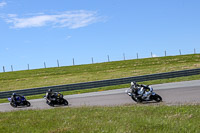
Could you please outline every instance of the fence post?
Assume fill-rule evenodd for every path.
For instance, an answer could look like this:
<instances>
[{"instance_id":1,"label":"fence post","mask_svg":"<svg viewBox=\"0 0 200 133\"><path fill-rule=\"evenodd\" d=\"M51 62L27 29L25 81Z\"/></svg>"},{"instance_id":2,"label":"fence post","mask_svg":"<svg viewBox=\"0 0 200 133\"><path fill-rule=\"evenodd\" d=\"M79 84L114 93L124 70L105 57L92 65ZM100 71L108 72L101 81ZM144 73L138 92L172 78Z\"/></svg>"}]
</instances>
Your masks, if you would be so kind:
<instances>
[{"instance_id":1,"label":"fence post","mask_svg":"<svg viewBox=\"0 0 200 133\"><path fill-rule=\"evenodd\" d=\"M28 66L28 71L29 69L29 64L27 64Z\"/></svg>"},{"instance_id":2,"label":"fence post","mask_svg":"<svg viewBox=\"0 0 200 133\"><path fill-rule=\"evenodd\" d=\"M59 60L57 60L57 64L59 68Z\"/></svg>"},{"instance_id":3,"label":"fence post","mask_svg":"<svg viewBox=\"0 0 200 133\"><path fill-rule=\"evenodd\" d=\"M44 61L44 68L46 68L46 63Z\"/></svg>"},{"instance_id":4,"label":"fence post","mask_svg":"<svg viewBox=\"0 0 200 133\"><path fill-rule=\"evenodd\" d=\"M125 53L123 53L123 57L125 61L126 60L125 55Z\"/></svg>"},{"instance_id":5,"label":"fence post","mask_svg":"<svg viewBox=\"0 0 200 133\"><path fill-rule=\"evenodd\" d=\"M180 55L182 55L181 52L180 48L179 51Z\"/></svg>"},{"instance_id":6,"label":"fence post","mask_svg":"<svg viewBox=\"0 0 200 133\"><path fill-rule=\"evenodd\" d=\"M139 57L137 52L137 54L137 60Z\"/></svg>"},{"instance_id":7,"label":"fence post","mask_svg":"<svg viewBox=\"0 0 200 133\"><path fill-rule=\"evenodd\" d=\"M196 54L196 49L194 47L194 54Z\"/></svg>"},{"instance_id":8,"label":"fence post","mask_svg":"<svg viewBox=\"0 0 200 133\"><path fill-rule=\"evenodd\" d=\"M92 65L94 63L93 60L93 56L92 59Z\"/></svg>"},{"instance_id":9,"label":"fence post","mask_svg":"<svg viewBox=\"0 0 200 133\"><path fill-rule=\"evenodd\" d=\"M13 73L13 66L11 64L11 69Z\"/></svg>"},{"instance_id":10,"label":"fence post","mask_svg":"<svg viewBox=\"0 0 200 133\"><path fill-rule=\"evenodd\" d=\"M153 53L151 51L151 57L153 57Z\"/></svg>"},{"instance_id":11,"label":"fence post","mask_svg":"<svg viewBox=\"0 0 200 133\"><path fill-rule=\"evenodd\" d=\"M75 65L75 61L73 57L73 65Z\"/></svg>"},{"instance_id":12,"label":"fence post","mask_svg":"<svg viewBox=\"0 0 200 133\"><path fill-rule=\"evenodd\" d=\"M110 61L109 54L108 56L107 54L108 60L109 63Z\"/></svg>"},{"instance_id":13,"label":"fence post","mask_svg":"<svg viewBox=\"0 0 200 133\"><path fill-rule=\"evenodd\" d=\"M3 72L5 72L5 67L3 65Z\"/></svg>"}]
</instances>

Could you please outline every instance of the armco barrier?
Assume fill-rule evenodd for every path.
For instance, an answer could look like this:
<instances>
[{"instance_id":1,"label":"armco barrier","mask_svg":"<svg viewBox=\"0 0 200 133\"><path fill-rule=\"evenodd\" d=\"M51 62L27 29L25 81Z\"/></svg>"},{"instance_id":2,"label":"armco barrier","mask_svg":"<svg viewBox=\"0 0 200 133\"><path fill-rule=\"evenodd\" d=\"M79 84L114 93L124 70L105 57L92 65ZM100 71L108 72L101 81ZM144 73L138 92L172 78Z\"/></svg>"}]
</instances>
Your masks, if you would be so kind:
<instances>
[{"instance_id":1,"label":"armco barrier","mask_svg":"<svg viewBox=\"0 0 200 133\"><path fill-rule=\"evenodd\" d=\"M139 76L130 77L117 79L104 80L98 81L88 82L72 84L62 85L45 87L35 88L19 90L9 91L0 92L0 99L10 97L12 93L16 93L27 96L32 95L40 94L44 94L48 89L52 89L54 91L66 91L77 90L94 88L101 87L116 85L125 84L129 83L132 81L140 82L145 81L155 80L160 79L164 79L180 77L187 76L195 75L199 75L200 73L200 68L196 69L191 69L187 70L177 71L162 73L154 74Z\"/></svg>"}]
</instances>

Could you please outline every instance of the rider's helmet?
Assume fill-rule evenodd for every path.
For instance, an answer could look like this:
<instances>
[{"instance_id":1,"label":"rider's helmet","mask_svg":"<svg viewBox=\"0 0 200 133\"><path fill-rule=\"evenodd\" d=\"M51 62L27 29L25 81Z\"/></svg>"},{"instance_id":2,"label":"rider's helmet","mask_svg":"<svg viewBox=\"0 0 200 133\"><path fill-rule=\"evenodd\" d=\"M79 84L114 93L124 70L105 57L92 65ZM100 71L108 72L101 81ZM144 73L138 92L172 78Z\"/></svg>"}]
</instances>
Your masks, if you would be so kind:
<instances>
[{"instance_id":1,"label":"rider's helmet","mask_svg":"<svg viewBox=\"0 0 200 133\"><path fill-rule=\"evenodd\" d=\"M134 80L132 83L131 81L131 86L133 86L133 84L136 88L137 84Z\"/></svg>"},{"instance_id":2,"label":"rider's helmet","mask_svg":"<svg viewBox=\"0 0 200 133\"><path fill-rule=\"evenodd\" d=\"M48 93L49 91L51 94L52 90L53 89L48 89Z\"/></svg>"},{"instance_id":3,"label":"rider's helmet","mask_svg":"<svg viewBox=\"0 0 200 133\"><path fill-rule=\"evenodd\" d=\"M16 93L13 93L12 96L16 96Z\"/></svg>"},{"instance_id":4,"label":"rider's helmet","mask_svg":"<svg viewBox=\"0 0 200 133\"><path fill-rule=\"evenodd\" d=\"M134 82L131 82L131 86L134 85Z\"/></svg>"}]
</instances>

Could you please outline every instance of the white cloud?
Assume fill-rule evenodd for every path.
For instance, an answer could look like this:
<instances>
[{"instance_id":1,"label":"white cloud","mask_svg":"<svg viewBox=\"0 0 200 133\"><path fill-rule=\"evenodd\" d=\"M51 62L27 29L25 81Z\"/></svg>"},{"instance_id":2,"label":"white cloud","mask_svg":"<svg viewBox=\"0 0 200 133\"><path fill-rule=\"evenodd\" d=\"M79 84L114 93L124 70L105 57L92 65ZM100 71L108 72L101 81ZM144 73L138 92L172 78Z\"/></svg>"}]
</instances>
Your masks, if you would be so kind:
<instances>
[{"instance_id":1,"label":"white cloud","mask_svg":"<svg viewBox=\"0 0 200 133\"><path fill-rule=\"evenodd\" d=\"M66 27L72 29L74 29L87 26L90 24L95 23L101 21L103 21L101 17L97 15L97 12L93 11L77 10L79 11L67 11L62 13L51 15L40 14L35 16L24 17L22 18L18 17L18 15L14 14L9 14L7 19L6 22L12 24L11 28L19 28L38 27L46 26L59 27Z\"/></svg>"},{"instance_id":2,"label":"white cloud","mask_svg":"<svg viewBox=\"0 0 200 133\"><path fill-rule=\"evenodd\" d=\"M8 14L9 19L10 18L14 18L17 17L17 14Z\"/></svg>"},{"instance_id":3,"label":"white cloud","mask_svg":"<svg viewBox=\"0 0 200 133\"><path fill-rule=\"evenodd\" d=\"M67 40L71 38L71 36L69 34L65 39Z\"/></svg>"},{"instance_id":4,"label":"white cloud","mask_svg":"<svg viewBox=\"0 0 200 133\"><path fill-rule=\"evenodd\" d=\"M7 3L5 2L0 2L0 8L5 6Z\"/></svg>"}]
</instances>

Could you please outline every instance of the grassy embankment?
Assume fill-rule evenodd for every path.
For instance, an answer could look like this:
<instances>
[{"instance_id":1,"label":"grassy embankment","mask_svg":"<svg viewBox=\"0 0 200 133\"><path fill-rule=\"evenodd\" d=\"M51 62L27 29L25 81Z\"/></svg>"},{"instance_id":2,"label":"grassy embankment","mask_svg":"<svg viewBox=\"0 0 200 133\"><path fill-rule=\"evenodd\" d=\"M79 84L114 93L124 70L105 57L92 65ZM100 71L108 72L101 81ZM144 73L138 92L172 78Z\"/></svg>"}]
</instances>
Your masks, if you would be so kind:
<instances>
[{"instance_id":1,"label":"grassy embankment","mask_svg":"<svg viewBox=\"0 0 200 133\"><path fill-rule=\"evenodd\" d=\"M154 133L158 132L163 133L200 133L200 105L169 106L159 105L152 105L148 106L142 105L126 105L128 106L106 107L91 107L69 108L57 108L46 110L36 110L18 111L12 112L0 113L0 132L20 132L18 133L25 132L42 132L40 133L47 132L51 133L66 132L86 132L84 133L93 132L121 133L130 133L134 132L139 133Z\"/></svg>"},{"instance_id":2,"label":"grassy embankment","mask_svg":"<svg viewBox=\"0 0 200 133\"><path fill-rule=\"evenodd\" d=\"M110 133L127 132L136 132L140 133L145 132L153 133L157 132L168 133L175 133L179 132L184 133L189 132L196 133L200 133L200 105L192 105L170 106L163 105L162 104L149 106L143 105L131 105L112 107L90 107L68 108L55 108L47 110L31 110L0 113L0 132L68 132L106 132ZM3 91L45 86L81 82L106 79L126 77L155 73L172 71L196 68L200 68L200 54L196 55L189 55L170 57L155 58L123 61L88 65L53 68L24 71L4 73L0 73L0 90ZM160 80L146 82L147 84L151 84L169 82L188 80L200 79L199 75L195 76L191 76L180 78ZM130 85L120 85L122 86L103 87L105 88L91 89L94 91L118 88L123 86L127 87ZM79 91L69 93L81 93ZM90 92L91 90L85 90Z\"/></svg>"},{"instance_id":3,"label":"grassy embankment","mask_svg":"<svg viewBox=\"0 0 200 133\"><path fill-rule=\"evenodd\" d=\"M196 68L200 68L200 54L191 54L193 55L172 56L151 58L130 60L122 61L109 62L93 64L72 66L68 66L56 68L37 69L33 70L19 71L12 72L0 73L0 91L5 91L21 89L40 87L47 86L66 84L82 82L110 79L141 75L157 73L166 72ZM179 81L200 79L200 75L196 75L198 76L193 76L170 79L159 80L144 82L146 84L154 84ZM97 91L129 87L129 84L106 87L76 91L64 92L65 95L70 94L81 93L86 92ZM31 96L27 99L40 98L42 95L35 96ZM0 101L1 103L8 100L4 99Z\"/></svg>"}]
</instances>

